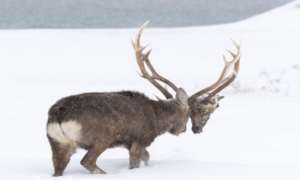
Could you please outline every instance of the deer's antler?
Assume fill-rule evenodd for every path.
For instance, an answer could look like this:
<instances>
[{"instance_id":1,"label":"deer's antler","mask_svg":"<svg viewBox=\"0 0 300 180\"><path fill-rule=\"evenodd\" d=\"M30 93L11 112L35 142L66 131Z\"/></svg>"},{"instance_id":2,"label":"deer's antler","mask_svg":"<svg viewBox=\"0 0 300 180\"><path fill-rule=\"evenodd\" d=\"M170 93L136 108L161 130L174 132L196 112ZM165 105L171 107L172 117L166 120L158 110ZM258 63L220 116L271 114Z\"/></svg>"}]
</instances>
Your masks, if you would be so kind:
<instances>
[{"instance_id":1,"label":"deer's antler","mask_svg":"<svg viewBox=\"0 0 300 180\"><path fill-rule=\"evenodd\" d=\"M144 46L144 47L140 45L140 40L142 32L149 22L148 20L147 22L142 25L136 37L136 39L134 43L132 39L132 44L134 49L136 53L136 59L139 67L141 71L141 75L139 72L140 76L148 80L157 88L162 92L167 99L173 98L172 94L165 88L159 84L156 80L160 81L171 87L176 93L178 89L172 82L158 74L154 68L153 67L149 59L149 55L150 55L152 49L151 49L147 52L145 54L141 52L148 46ZM148 67L152 74L151 76L147 71L145 67L145 62Z\"/></svg>"},{"instance_id":2,"label":"deer's antler","mask_svg":"<svg viewBox=\"0 0 300 180\"><path fill-rule=\"evenodd\" d=\"M213 97L219 92L225 88L230 84L233 82L236 77L239 70L240 59L242 51L241 44L241 42L239 46L235 41L232 40L237 49L237 54L235 54L232 52L228 50L227 51L233 56L233 60L228 62L223 54L223 60L224 58L225 65L220 77L219 78L215 83L210 86L206 88L201 90L193 95L189 98L189 102L190 104L198 97L206 93L209 93L208 97L205 98L205 100L209 100ZM234 71L227 75L230 70L232 67L233 65L234 66ZM208 92L213 91L210 93Z\"/></svg>"}]
</instances>

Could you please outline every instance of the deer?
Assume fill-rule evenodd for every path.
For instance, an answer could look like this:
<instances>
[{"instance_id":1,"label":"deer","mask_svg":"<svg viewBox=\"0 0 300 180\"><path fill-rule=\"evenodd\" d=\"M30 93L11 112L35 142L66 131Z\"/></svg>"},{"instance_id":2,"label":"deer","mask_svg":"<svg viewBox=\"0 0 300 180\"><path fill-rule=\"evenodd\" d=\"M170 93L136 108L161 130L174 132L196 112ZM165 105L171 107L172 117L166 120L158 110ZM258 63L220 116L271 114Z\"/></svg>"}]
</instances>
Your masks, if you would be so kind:
<instances>
[{"instance_id":1,"label":"deer","mask_svg":"<svg viewBox=\"0 0 300 180\"><path fill-rule=\"evenodd\" d=\"M78 147L88 151L80 162L91 174L105 174L107 173L96 165L97 158L107 149L118 147L126 148L129 152L129 161L130 169L139 168L142 160L147 166L150 158L150 153L145 149L149 147L155 138L167 132L173 135L177 136L186 131L186 126L189 118L191 118L193 133L197 134L201 133L210 116L219 105L219 100L224 97L216 95L235 80L239 69L239 65L241 54L241 42L240 45L233 41L237 49L237 53L229 52L234 59L228 62L224 56L225 66L219 79L214 83L208 87L203 89L189 97L184 89L176 86L170 81L157 73L149 60L150 50L145 53L142 52L146 47L141 46L140 41L142 33L149 21L143 24L139 30L135 42L131 41L135 51L136 60L141 71L140 76L146 79L162 92L166 99L152 100L144 94L136 91L94 92L68 96L61 99L51 106L48 112L47 130L47 137L51 147L54 170L54 177L61 176L75 151ZM167 89L160 84L164 83L175 91L175 98ZM151 72L151 75L146 68L145 64Z\"/></svg>"}]
</instances>

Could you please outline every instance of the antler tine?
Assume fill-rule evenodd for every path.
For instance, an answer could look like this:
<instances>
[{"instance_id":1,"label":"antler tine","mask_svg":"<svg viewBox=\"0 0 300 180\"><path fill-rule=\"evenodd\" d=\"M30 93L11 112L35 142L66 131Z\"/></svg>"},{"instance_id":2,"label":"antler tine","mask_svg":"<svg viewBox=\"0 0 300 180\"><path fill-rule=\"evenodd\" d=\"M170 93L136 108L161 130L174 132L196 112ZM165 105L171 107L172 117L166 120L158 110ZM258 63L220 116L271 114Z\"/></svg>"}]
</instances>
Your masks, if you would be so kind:
<instances>
[{"instance_id":1,"label":"antler tine","mask_svg":"<svg viewBox=\"0 0 300 180\"><path fill-rule=\"evenodd\" d=\"M235 56L235 55L232 51L228 50L225 51L229 52L234 58ZM223 58L226 58L224 56L223 54Z\"/></svg>"},{"instance_id":2,"label":"antler tine","mask_svg":"<svg viewBox=\"0 0 300 180\"><path fill-rule=\"evenodd\" d=\"M236 63L234 65L234 69L233 74L232 72L228 78L226 78L226 79L222 85L221 85L210 94L206 99L206 100L210 99L215 95L221 91L229 85L234 81L239 71L240 60L242 51L241 46L242 48L242 43L241 41L239 46L233 39L232 41L234 45L235 45L238 50L238 51L237 55L236 55L230 51L228 52L234 57L234 61L233 59L232 62L236 61ZM240 58L237 58L238 57Z\"/></svg>"},{"instance_id":3,"label":"antler tine","mask_svg":"<svg viewBox=\"0 0 300 180\"><path fill-rule=\"evenodd\" d=\"M159 97L155 94L153 94L156 98L158 101L163 101L163 99Z\"/></svg>"},{"instance_id":4,"label":"antler tine","mask_svg":"<svg viewBox=\"0 0 300 180\"><path fill-rule=\"evenodd\" d=\"M158 74L154 68L153 67L149 59L148 60L148 56L146 56L147 58L145 60L146 63L152 73L152 78L153 78L160 81L165 83L165 84L170 86L176 93L178 89L172 82Z\"/></svg>"},{"instance_id":5,"label":"antler tine","mask_svg":"<svg viewBox=\"0 0 300 180\"><path fill-rule=\"evenodd\" d=\"M240 43L240 45L238 45L232 38L231 40L236 47L237 49L241 49L240 48L242 44L241 40Z\"/></svg>"},{"instance_id":6,"label":"antler tine","mask_svg":"<svg viewBox=\"0 0 300 180\"><path fill-rule=\"evenodd\" d=\"M132 43L136 53L136 59L138 64L141 71L141 73L140 75L144 78L148 80L157 88L162 92L167 99L173 98L172 94L169 93L167 89L160 85L156 80L163 82L171 87L175 91L177 91L178 88L171 82L165 78L161 76L156 72L151 63L149 59L149 55L150 55L152 49L151 49L147 52L144 54L141 52L148 46L143 47L140 45L140 41L141 35L143 31L149 22L148 20L147 22L142 25L136 37L136 41L135 44L132 40ZM147 71L145 67L145 63L146 63L152 74L151 76Z\"/></svg>"},{"instance_id":7,"label":"antler tine","mask_svg":"<svg viewBox=\"0 0 300 180\"><path fill-rule=\"evenodd\" d=\"M142 74L138 71L136 69L136 71L140 77L141 76L143 78L145 78L143 74Z\"/></svg>"},{"instance_id":8,"label":"antler tine","mask_svg":"<svg viewBox=\"0 0 300 180\"><path fill-rule=\"evenodd\" d=\"M211 93L210 94L207 98L204 99L208 100L211 99L211 98L229 85L234 81L238 73L239 69L240 59L236 62L234 69L234 71L229 78L227 78L228 80L216 89Z\"/></svg>"},{"instance_id":9,"label":"antler tine","mask_svg":"<svg viewBox=\"0 0 300 180\"><path fill-rule=\"evenodd\" d=\"M232 40L233 44L236 46L237 50L238 50L236 55L230 51L228 49L227 51L232 55L234 59L231 61L227 61L227 60L223 54L223 57L225 65L219 78L215 83L208 87L196 93L189 98L189 103L191 103L198 97L215 89L205 100L207 100L211 99L214 95L222 90L226 87L234 80L239 69L239 61L241 56L242 50L241 46L242 44L241 42L239 46L235 41ZM232 73L226 78L226 76L229 71L234 64L234 72Z\"/></svg>"}]
</instances>

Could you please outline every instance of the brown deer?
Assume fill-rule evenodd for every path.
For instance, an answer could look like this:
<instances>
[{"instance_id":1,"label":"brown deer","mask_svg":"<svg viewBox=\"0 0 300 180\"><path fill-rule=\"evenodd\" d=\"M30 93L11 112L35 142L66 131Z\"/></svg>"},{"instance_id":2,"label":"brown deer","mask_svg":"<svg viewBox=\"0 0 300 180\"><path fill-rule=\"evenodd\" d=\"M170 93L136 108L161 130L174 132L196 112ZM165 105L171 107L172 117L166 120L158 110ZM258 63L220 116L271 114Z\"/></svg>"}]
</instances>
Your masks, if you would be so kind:
<instances>
[{"instance_id":1,"label":"brown deer","mask_svg":"<svg viewBox=\"0 0 300 180\"><path fill-rule=\"evenodd\" d=\"M239 62L241 54L241 47L235 43L238 50L237 56L231 52L234 59L228 63L225 59L225 67L218 81L209 87L204 89L189 97L182 88L178 88L171 82L157 73L153 67L149 60L150 51L144 54L142 52L145 48L140 45L140 38L142 33L148 22L146 22L140 29L133 46L135 50L138 64L142 73L142 77L147 79L165 95L168 100L151 100L143 94L138 92L130 91L95 93L87 93L66 97L56 102L50 109L48 113L47 132L47 136L51 146L52 152L52 158L55 171L53 176L61 176L76 148L79 147L88 151L80 163L92 173L97 173L104 174L105 172L96 165L96 160L106 149L120 146L129 150L130 162L130 168L139 168L141 160L147 164L150 156L146 149L154 140L158 136L166 132L177 135L185 131L188 118L191 117L193 125L192 131L200 134L210 115L218 106L218 100L223 97L214 96L231 83L234 79L239 69ZM166 83L169 86L177 93L175 98L163 87L156 80ZM145 62L153 74L151 75L147 72L145 66ZM226 76L232 66L234 66L234 72ZM209 93L205 98L201 97L214 89L214 92Z\"/></svg>"}]
</instances>

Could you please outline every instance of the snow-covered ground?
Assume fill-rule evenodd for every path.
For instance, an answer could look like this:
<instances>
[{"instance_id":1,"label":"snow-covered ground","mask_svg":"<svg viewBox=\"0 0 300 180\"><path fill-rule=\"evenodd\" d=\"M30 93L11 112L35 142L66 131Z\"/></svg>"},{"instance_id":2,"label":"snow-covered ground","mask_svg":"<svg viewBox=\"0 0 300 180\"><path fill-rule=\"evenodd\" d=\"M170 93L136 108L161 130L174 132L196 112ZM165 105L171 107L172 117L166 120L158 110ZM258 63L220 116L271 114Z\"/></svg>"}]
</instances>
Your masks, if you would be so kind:
<instances>
[{"instance_id":1,"label":"snow-covered ground","mask_svg":"<svg viewBox=\"0 0 300 180\"><path fill-rule=\"evenodd\" d=\"M80 161L86 151L79 150L72 158L61 179L120 179L124 180L183 179L206 179L254 180L300 179L300 121L299 117L300 105L300 0L298 0L283 7L238 23L212 26L174 29L146 29L142 38L142 44L150 44L153 49L151 60L157 71L191 94L213 83L218 77L223 67L222 55L226 48L235 50L229 39L243 40L244 48L239 75L233 85L221 93L227 97L220 102L220 107L212 116L201 135L194 135L190 129L185 133L178 137L167 134L160 136L148 149L151 155L150 166L132 170L128 170L128 152L123 149L109 149L102 154L98 160L98 165L109 174L105 175L92 175L80 165ZM152 93L160 94L151 84L137 75L134 71L138 69L130 39L135 37L138 29L109 30L0 30L0 141L0 179L50 179L53 172L50 147L46 138L47 109L57 100L67 95L98 91L138 90L153 98Z\"/></svg>"}]
</instances>

